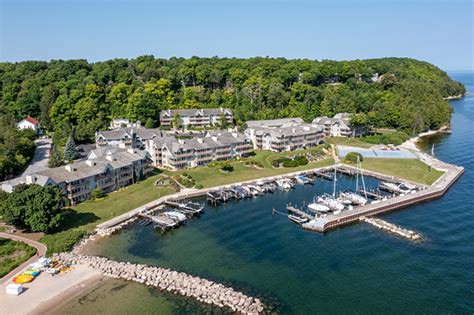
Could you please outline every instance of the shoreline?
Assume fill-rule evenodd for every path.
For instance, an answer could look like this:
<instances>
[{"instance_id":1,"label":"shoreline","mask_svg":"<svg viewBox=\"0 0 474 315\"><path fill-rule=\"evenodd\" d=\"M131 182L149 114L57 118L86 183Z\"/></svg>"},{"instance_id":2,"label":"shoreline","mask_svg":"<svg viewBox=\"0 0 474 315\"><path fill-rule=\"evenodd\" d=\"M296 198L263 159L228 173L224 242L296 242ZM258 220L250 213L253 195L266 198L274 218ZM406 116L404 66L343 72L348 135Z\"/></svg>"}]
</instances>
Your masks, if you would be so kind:
<instances>
[{"instance_id":1,"label":"shoreline","mask_svg":"<svg viewBox=\"0 0 474 315\"><path fill-rule=\"evenodd\" d=\"M445 100L456 100L461 99L466 95L464 94L460 94L458 95L451 96L445 97L442 98Z\"/></svg>"},{"instance_id":2,"label":"shoreline","mask_svg":"<svg viewBox=\"0 0 474 315\"><path fill-rule=\"evenodd\" d=\"M98 271L85 265L75 265L74 268L64 273L53 276L43 272L32 282L23 285L24 291L19 295L7 295L5 291L6 284L2 284L2 289L0 293L0 299L3 310L10 314L47 314L54 305L63 301L69 300L76 295L80 295L86 289L90 288L90 286L100 280L104 276Z\"/></svg>"},{"instance_id":3,"label":"shoreline","mask_svg":"<svg viewBox=\"0 0 474 315\"><path fill-rule=\"evenodd\" d=\"M422 153L422 151L417 147L417 143L424 137L434 135L439 133L443 133L450 129L449 125L445 125L440 128L435 130L431 130L424 132L420 133L416 136L412 137L400 145L399 146L399 147L414 151L418 153Z\"/></svg>"}]
</instances>

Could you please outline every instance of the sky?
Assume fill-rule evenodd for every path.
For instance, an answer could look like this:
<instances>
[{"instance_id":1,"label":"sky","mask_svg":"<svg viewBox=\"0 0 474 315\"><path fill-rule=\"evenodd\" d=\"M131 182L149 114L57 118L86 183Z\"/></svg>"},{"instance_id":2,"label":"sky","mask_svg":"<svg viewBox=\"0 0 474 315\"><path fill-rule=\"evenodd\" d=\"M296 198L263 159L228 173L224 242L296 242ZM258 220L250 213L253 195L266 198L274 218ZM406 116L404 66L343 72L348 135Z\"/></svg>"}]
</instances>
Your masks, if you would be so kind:
<instances>
[{"instance_id":1,"label":"sky","mask_svg":"<svg viewBox=\"0 0 474 315\"><path fill-rule=\"evenodd\" d=\"M86 59L93 62L115 58L132 58L142 55L153 55L160 58L197 56L244 57L262 56L296 58L346 60L385 57L409 57L430 62L445 70L474 70L473 0L314 0L176 0L172 1L144 0L0 0L1 21L0 28L0 60L12 62L27 60L72 59Z\"/></svg>"}]
</instances>

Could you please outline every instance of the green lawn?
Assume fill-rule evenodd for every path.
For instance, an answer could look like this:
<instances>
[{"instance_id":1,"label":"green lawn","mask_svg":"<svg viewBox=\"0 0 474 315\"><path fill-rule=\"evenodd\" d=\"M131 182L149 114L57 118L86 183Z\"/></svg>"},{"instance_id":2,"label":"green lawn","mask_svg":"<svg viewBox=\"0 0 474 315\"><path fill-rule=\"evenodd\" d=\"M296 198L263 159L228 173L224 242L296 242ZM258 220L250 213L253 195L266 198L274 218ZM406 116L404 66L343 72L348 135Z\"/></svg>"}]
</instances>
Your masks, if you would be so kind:
<instances>
[{"instance_id":1,"label":"green lawn","mask_svg":"<svg viewBox=\"0 0 474 315\"><path fill-rule=\"evenodd\" d=\"M78 205L70 210L70 214L66 215L65 223L63 226L63 230L70 228L76 228L78 227L87 231L92 231L97 224L129 211L163 196L175 192L172 188L158 188L153 185L160 175L153 175L144 180L115 192L110 193L107 197L100 200L89 200Z\"/></svg>"},{"instance_id":2,"label":"green lawn","mask_svg":"<svg viewBox=\"0 0 474 315\"><path fill-rule=\"evenodd\" d=\"M361 165L365 169L385 174L428 185L430 185L436 181L444 172L433 169L430 170L429 166L417 159L403 159L381 158L365 158Z\"/></svg>"},{"instance_id":3,"label":"green lawn","mask_svg":"<svg viewBox=\"0 0 474 315\"><path fill-rule=\"evenodd\" d=\"M36 253L36 249L22 242L10 240L8 239L0 238L0 277L2 277L15 268L27 260Z\"/></svg>"},{"instance_id":4,"label":"green lawn","mask_svg":"<svg viewBox=\"0 0 474 315\"><path fill-rule=\"evenodd\" d=\"M341 145L358 147L363 148L369 148L375 145L361 140L357 138L337 137L328 137L325 141L334 145Z\"/></svg>"},{"instance_id":5,"label":"green lawn","mask_svg":"<svg viewBox=\"0 0 474 315\"><path fill-rule=\"evenodd\" d=\"M331 158L327 158L323 160L309 163L307 165L290 168L273 168L271 165L271 158L279 156L283 156L296 155L304 151L289 152L277 154L267 151L256 151L256 155L248 159L259 161L264 167L260 169L254 167L246 166L244 161L235 161L230 163L234 168L234 172L225 173L221 172L219 167L209 167L205 166L189 170L183 170L174 172L170 171L165 171L165 173L169 175L187 173L196 181L196 184L200 184L204 187L208 187L224 185L232 183L289 173L303 170L332 165L335 161Z\"/></svg>"}]
</instances>

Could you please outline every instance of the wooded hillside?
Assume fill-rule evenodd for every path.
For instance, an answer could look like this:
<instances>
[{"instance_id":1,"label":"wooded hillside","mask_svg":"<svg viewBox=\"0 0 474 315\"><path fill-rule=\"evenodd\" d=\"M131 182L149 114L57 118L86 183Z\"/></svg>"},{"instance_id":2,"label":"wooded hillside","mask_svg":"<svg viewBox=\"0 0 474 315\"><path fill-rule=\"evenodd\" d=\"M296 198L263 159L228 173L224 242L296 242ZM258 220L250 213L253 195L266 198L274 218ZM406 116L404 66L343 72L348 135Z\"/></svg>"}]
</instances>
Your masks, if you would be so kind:
<instances>
[{"instance_id":1,"label":"wooded hillside","mask_svg":"<svg viewBox=\"0 0 474 315\"><path fill-rule=\"evenodd\" d=\"M0 63L0 76L1 92L0 115L12 120L18 120L28 115L38 118L43 126L52 131L56 130L66 134L71 125L75 125L75 136L77 141L91 141L97 129L106 128L111 118L118 117L140 120L149 127L158 126L159 110L170 108L229 107L233 109L237 124L249 119L267 119L285 117L301 117L308 121L321 114L330 116L338 112L366 113L372 124L378 127L392 127L411 133L441 126L449 121L451 112L449 105L442 97L457 95L465 92L463 84L452 81L442 70L428 63L406 58L389 58L347 61L333 61L289 60L281 58L255 58L247 59L225 58L182 58L158 59L151 56L142 56L132 60L120 59L92 63L82 60L31 61L16 63Z\"/></svg>"}]
</instances>

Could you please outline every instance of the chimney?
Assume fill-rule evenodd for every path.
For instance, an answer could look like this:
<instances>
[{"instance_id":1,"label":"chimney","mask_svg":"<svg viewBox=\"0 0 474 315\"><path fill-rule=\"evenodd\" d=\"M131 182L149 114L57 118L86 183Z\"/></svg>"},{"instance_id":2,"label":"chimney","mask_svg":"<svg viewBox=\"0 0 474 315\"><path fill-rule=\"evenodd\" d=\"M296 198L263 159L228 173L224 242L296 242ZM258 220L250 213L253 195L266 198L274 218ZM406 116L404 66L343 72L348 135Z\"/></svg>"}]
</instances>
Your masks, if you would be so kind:
<instances>
[{"instance_id":1,"label":"chimney","mask_svg":"<svg viewBox=\"0 0 474 315\"><path fill-rule=\"evenodd\" d=\"M35 183L35 179L33 175L26 175L25 180L27 185L28 184L33 184Z\"/></svg>"},{"instance_id":2,"label":"chimney","mask_svg":"<svg viewBox=\"0 0 474 315\"><path fill-rule=\"evenodd\" d=\"M74 170L74 169L71 164L69 164L65 166L65 169L69 172L73 172Z\"/></svg>"}]
</instances>

